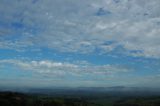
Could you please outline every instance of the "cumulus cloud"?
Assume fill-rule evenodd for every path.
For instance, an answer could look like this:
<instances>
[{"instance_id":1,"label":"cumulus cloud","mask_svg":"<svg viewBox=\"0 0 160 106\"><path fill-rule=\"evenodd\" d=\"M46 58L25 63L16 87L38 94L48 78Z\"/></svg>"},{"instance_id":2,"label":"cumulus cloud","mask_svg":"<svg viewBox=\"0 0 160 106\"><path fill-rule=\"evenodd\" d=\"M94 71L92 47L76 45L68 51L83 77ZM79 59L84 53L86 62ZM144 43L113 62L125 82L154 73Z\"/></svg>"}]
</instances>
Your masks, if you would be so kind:
<instances>
[{"instance_id":1,"label":"cumulus cloud","mask_svg":"<svg viewBox=\"0 0 160 106\"><path fill-rule=\"evenodd\" d=\"M8 64L13 67L14 67L19 70L23 70L35 72L43 75L54 76L61 76L72 75L76 77L84 77L82 76L87 75L88 77L93 75L104 76L108 76L116 74L120 74L130 72L132 69L128 67L124 66L116 65L112 65L108 64L104 65L94 65L86 62L77 62L73 63L63 62L57 62L48 60L34 61L15 60L0 60L0 64L6 65Z\"/></svg>"},{"instance_id":2,"label":"cumulus cloud","mask_svg":"<svg viewBox=\"0 0 160 106\"><path fill-rule=\"evenodd\" d=\"M27 46L23 47L15 46L21 48L26 48L29 46L35 45L38 47L44 47L56 50L62 52L94 53L97 49L100 52L107 53L112 51L116 51L120 46L124 49L123 53L133 56L149 57L154 58L160 58L160 38L159 34L160 30L160 14L159 12L160 8L159 3L160 5L160 0L94 0L77 0L79 1L71 0L66 1L62 0L35 0L20 1L18 0L10 1L0 0L0 14L1 12L0 21L0 48L8 41L13 42L16 40L18 42L24 41L29 43L21 44ZM14 46L8 44L9 48L13 48ZM5 33L8 28L10 33ZM11 43L15 45L17 44Z\"/></svg>"}]
</instances>

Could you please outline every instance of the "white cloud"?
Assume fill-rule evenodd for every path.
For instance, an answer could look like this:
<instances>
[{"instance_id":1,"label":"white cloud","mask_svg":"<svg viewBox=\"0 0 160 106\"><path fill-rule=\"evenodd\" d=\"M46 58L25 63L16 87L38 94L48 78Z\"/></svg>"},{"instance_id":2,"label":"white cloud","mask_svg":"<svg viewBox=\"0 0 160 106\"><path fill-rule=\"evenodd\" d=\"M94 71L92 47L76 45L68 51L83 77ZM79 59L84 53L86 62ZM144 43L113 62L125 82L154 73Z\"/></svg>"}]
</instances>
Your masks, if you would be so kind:
<instances>
[{"instance_id":1,"label":"white cloud","mask_svg":"<svg viewBox=\"0 0 160 106\"><path fill-rule=\"evenodd\" d=\"M158 58L160 57L160 35L159 37L160 29L160 12L159 14L160 6L160 0L121 0L117 1L113 0L77 0L79 1L71 0L66 1L62 0L39 0L33 3L31 0L23 1L19 1L17 0L8 2L3 0L0 3L0 11L2 14L0 17L2 25L0 25L0 42L1 40L0 46L1 48L7 42L9 41L4 38L15 38L19 42L30 42L23 44L18 44L19 45L26 45L24 48L28 46L36 45L36 47L45 47L63 52L91 53L100 48L100 52L107 53L114 50L120 46L126 51L128 55L137 56L147 57ZM6 29L10 29L11 34L5 33L1 31ZM103 14L99 16L95 15L100 11L100 7L103 11ZM6 45L10 48L14 48L14 46ZM113 41L113 43L106 44L106 42L111 42L109 41ZM16 37L18 33L20 37ZM17 45L16 44L12 43L13 45ZM21 26L21 28L18 27Z\"/></svg>"},{"instance_id":2,"label":"white cloud","mask_svg":"<svg viewBox=\"0 0 160 106\"><path fill-rule=\"evenodd\" d=\"M34 61L15 60L0 60L0 64L4 66L8 64L14 68L18 69L19 70L23 70L35 72L43 75L47 74L49 76L61 76L70 75L83 77L83 75L92 76L92 75L101 76L110 76L110 75L126 73L133 70L134 69L129 68L125 66L115 65L105 64L107 65L94 65L89 63L79 62L72 63L64 62L57 62L48 60Z\"/></svg>"}]
</instances>

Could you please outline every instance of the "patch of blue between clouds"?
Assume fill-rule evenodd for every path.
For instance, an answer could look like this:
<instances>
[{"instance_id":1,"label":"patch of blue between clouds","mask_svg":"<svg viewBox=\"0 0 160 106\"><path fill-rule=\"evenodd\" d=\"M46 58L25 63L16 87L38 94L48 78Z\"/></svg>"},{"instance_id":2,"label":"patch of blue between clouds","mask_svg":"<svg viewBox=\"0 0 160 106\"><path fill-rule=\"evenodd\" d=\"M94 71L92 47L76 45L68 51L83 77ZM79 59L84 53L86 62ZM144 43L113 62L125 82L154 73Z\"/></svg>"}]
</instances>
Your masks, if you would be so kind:
<instances>
[{"instance_id":1,"label":"patch of blue between clouds","mask_svg":"<svg viewBox=\"0 0 160 106\"><path fill-rule=\"evenodd\" d=\"M121 54L120 54L115 57L111 55L113 55L112 53L97 55L99 54L94 53L88 54L90 55L85 54L69 53L65 53L59 52L55 50L51 50L46 48L41 48L41 50L39 51L30 51L18 52L13 50L1 49L0 52L1 56L0 57L1 61L3 59L23 59L38 60L50 60L64 62L69 62L71 63L77 61L84 61L88 62L92 64L98 65L113 64L117 65L119 64L124 65L128 65L136 68L140 68L140 67L150 65L151 63L155 63L159 60L151 59L149 59L140 57L124 56Z\"/></svg>"},{"instance_id":2,"label":"patch of blue between clouds","mask_svg":"<svg viewBox=\"0 0 160 106\"><path fill-rule=\"evenodd\" d=\"M106 10L103 8L99 8L97 12L96 13L97 16L105 16L113 14L110 12L111 11Z\"/></svg>"}]
</instances>

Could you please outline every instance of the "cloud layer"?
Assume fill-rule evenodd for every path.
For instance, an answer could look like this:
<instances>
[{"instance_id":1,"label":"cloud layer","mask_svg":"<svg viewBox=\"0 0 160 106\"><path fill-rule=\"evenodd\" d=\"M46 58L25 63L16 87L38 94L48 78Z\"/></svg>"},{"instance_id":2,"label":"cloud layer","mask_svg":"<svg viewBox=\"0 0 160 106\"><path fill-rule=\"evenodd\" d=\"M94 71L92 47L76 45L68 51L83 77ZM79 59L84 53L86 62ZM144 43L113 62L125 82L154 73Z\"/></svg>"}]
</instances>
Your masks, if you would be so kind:
<instances>
[{"instance_id":1,"label":"cloud layer","mask_svg":"<svg viewBox=\"0 0 160 106\"><path fill-rule=\"evenodd\" d=\"M61 52L82 53L93 53L98 51L100 53L116 52L118 51L123 54L127 55L145 57L156 58L160 58L160 35L159 37L160 29L160 12L159 14L160 6L160 0L95 0L77 0L79 1L71 0L66 1L62 0L32 0L22 1L18 0L10 1L0 0L0 14L1 12L0 21L0 48L5 48L9 49L20 50L25 49L29 47L35 47L39 48L43 47L56 50Z\"/></svg>"},{"instance_id":2,"label":"cloud layer","mask_svg":"<svg viewBox=\"0 0 160 106\"><path fill-rule=\"evenodd\" d=\"M57 62L48 60L34 61L14 60L2 60L1 59L0 64L4 66L3 67L7 65L8 66L12 66L12 71L15 67L17 69L15 70L30 71L34 73L37 73L41 75L46 75L52 77L59 76L80 77L84 78L86 74L87 75L88 79L91 75L94 79L96 74L97 77L103 76L107 77L115 74L119 74L126 73L132 71L132 69L128 67L124 66L116 65L112 65L108 64L104 65L95 65L85 62L79 62L73 63L61 62Z\"/></svg>"}]
</instances>

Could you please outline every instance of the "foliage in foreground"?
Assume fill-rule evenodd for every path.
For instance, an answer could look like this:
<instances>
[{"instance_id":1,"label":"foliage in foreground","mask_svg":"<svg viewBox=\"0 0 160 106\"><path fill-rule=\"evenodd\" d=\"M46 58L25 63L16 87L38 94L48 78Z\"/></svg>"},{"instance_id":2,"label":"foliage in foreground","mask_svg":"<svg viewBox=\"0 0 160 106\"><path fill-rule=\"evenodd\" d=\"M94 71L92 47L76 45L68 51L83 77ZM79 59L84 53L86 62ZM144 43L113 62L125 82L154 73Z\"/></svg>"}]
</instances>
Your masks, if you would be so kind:
<instances>
[{"instance_id":1,"label":"foliage in foreground","mask_svg":"<svg viewBox=\"0 0 160 106\"><path fill-rule=\"evenodd\" d=\"M35 95L18 93L8 92L0 92L0 106L160 106L160 97L156 96L152 97L118 97L112 96L114 97L107 97L107 95L104 99L103 95L101 99L101 97L97 97L96 99L96 94L94 98L92 96L82 97L83 96L75 97L68 97L62 96L58 97L42 95Z\"/></svg>"}]
</instances>

